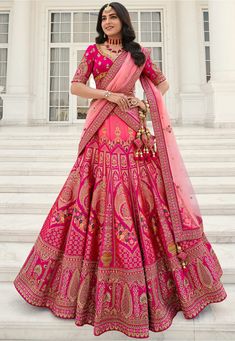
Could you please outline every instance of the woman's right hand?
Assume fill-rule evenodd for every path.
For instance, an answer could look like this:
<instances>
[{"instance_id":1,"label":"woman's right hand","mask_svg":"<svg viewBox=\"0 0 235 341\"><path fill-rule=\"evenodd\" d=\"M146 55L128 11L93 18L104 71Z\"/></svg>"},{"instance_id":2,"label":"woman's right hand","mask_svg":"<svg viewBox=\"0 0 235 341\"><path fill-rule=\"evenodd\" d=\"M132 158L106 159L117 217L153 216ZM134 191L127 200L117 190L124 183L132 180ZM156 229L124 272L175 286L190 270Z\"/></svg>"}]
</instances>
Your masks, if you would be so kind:
<instances>
[{"instance_id":1,"label":"woman's right hand","mask_svg":"<svg viewBox=\"0 0 235 341\"><path fill-rule=\"evenodd\" d=\"M110 92L110 94L106 99L111 102L115 103L119 106L122 111L125 111L129 109L130 107L129 108L128 96L124 95L126 94L120 93Z\"/></svg>"}]
</instances>

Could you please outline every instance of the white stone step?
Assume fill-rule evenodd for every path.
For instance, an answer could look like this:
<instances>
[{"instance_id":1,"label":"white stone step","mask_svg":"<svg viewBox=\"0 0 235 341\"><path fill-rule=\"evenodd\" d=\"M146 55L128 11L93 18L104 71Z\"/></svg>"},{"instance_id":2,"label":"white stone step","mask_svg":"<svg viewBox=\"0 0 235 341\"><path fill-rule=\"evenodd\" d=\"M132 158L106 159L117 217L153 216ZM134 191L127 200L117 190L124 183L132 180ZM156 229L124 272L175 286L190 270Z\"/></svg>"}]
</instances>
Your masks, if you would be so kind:
<instances>
[{"instance_id":1,"label":"white stone step","mask_svg":"<svg viewBox=\"0 0 235 341\"><path fill-rule=\"evenodd\" d=\"M53 176L0 176L0 192L5 192L9 193L13 192L22 193L58 193L62 186L65 182L68 176Z\"/></svg>"},{"instance_id":2,"label":"white stone step","mask_svg":"<svg viewBox=\"0 0 235 341\"><path fill-rule=\"evenodd\" d=\"M0 242L34 242L41 229L44 222L46 218L46 214L0 214ZM203 216L204 229L207 236L210 242L219 243L235 243L235 216Z\"/></svg>"},{"instance_id":3,"label":"white stone step","mask_svg":"<svg viewBox=\"0 0 235 341\"><path fill-rule=\"evenodd\" d=\"M43 175L52 176L52 175L61 176L68 174L76 160L75 156L73 162L57 162L56 160L53 162L44 162L40 161L36 162L5 162L0 165L0 176L12 175L23 176L30 175L39 176ZM202 177L206 176L207 177L215 176L224 177L230 177L235 176L235 162L186 162L185 165L187 170L190 177L197 176Z\"/></svg>"},{"instance_id":4,"label":"white stone step","mask_svg":"<svg viewBox=\"0 0 235 341\"><path fill-rule=\"evenodd\" d=\"M0 162L15 162L19 161L24 162L31 162L35 161L48 162L54 161L55 162L67 162L65 161L71 162L76 159L77 155L77 148L72 149L74 150L68 150L64 149L60 150L59 149L55 150L39 150L41 149L30 150L32 149L26 150L21 149L17 150L1 150L0 158Z\"/></svg>"},{"instance_id":5,"label":"white stone step","mask_svg":"<svg viewBox=\"0 0 235 341\"><path fill-rule=\"evenodd\" d=\"M213 194L197 194L196 196L200 207L202 212L202 214L207 215L219 215L234 214L235 212L235 193L223 194L217 194L211 193Z\"/></svg>"},{"instance_id":6,"label":"white stone step","mask_svg":"<svg viewBox=\"0 0 235 341\"><path fill-rule=\"evenodd\" d=\"M81 137L81 132L78 136L67 139L65 136L57 137L59 136L51 136L50 139L42 139L38 136L37 138L32 137L32 138L22 136L11 138L6 137L4 140L0 138L0 150L12 150L27 149L25 150L34 149L47 150L57 149L55 150L67 149L72 150L77 147ZM176 136L178 144L181 150L195 149L196 150L200 149L201 150L235 150L235 139L223 138L215 138L211 139L205 138L195 139L188 137L183 137Z\"/></svg>"},{"instance_id":7,"label":"white stone step","mask_svg":"<svg viewBox=\"0 0 235 341\"><path fill-rule=\"evenodd\" d=\"M38 176L44 175L49 176L63 176L68 175L72 168L74 163L72 162L66 162L68 163L63 162L59 163L55 161L56 162L30 162L26 163L18 162L3 163L0 167L0 176L3 175L8 175L27 176L31 175Z\"/></svg>"},{"instance_id":8,"label":"white stone step","mask_svg":"<svg viewBox=\"0 0 235 341\"><path fill-rule=\"evenodd\" d=\"M66 124L57 122L54 124L50 124L30 126L0 126L0 139L4 139L6 138L10 139L25 138L30 138L39 137L43 136L47 138L56 137L61 137L76 138L79 133L81 133L85 123L85 120L80 120L74 124ZM197 126L173 126L174 134L180 138L199 139L203 138L208 139L217 139L219 138L224 139L235 138L235 128L212 128ZM147 122L148 127L152 127L151 120Z\"/></svg>"},{"instance_id":9,"label":"white stone step","mask_svg":"<svg viewBox=\"0 0 235 341\"><path fill-rule=\"evenodd\" d=\"M4 241L5 242L34 242L41 229L46 218L46 214L6 214L0 214L0 222L1 220L0 229L0 242Z\"/></svg>"},{"instance_id":10,"label":"white stone step","mask_svg":"<svg viewBox=\"0 0 235 341\"><path fill-rule=\"evenodd\" d=\"M66 180L67 176L32 176L16 176L12 175L6 176L0 176L0 192L31 193L57 193ZM196 193L235 193L235 177L191 177L191 181L195 189Z\"/></svg>"},{"instance_id":11,"label":"white stone step","mask_svg":"<svg viewBox=\"0 0 235 341\"><path fill-rule=\"evenodd\" d=\"M234 243L235 241L235 215L228 216L224 215L220 215L222 216L217 215L213 216L213 215L209 216L204 215L202 218L203 220L203 224L205 232L210 242L215 243Z\"/></svg>"},{"instance_id":12,"label":"white stone step","mask_svg":"<svg viewBox=\"0 0 235 341\"><path fill-rule=\"evenodd\" d=\"M8 213L9 214L25 214L23 213L32 214L46 214L50 209L59 194L60 193L0 193L0 214ZM235 194L231 193L232 194L197 194L197 197L202 214L203 215L233 215L235 211Z\"/></svg>"},{"instance_id":13,"label":"white stone step","mask_svg":"<svg viewBox=\"0 0 235 341\"><path fill-rule=\"evenodd\" d=\"M13 150L9 149L5 149L1 150L0 157L0 162L15 162L19 161L24 162L42 161L47 162L54 161L59 162L72 161L76 158L78 150L78 146L74 146L69 149L60 148L54 149L41 149L40 147L33 149L17 149ZM211 150L203 149L197 150L191 149L193 150L182 150L181 153L183 158L185 162L235 162L235 150L216 150L218 149Z\"/></svg>"},{"instance_id":14,"label":"white stone step","mask_svg":"<svg viewBox=\"0 0 235 341\"><path fill-rule=\"evenodd\" d=\"M14 242L1 242L0 255L0 281L12 281L22 266L34 243ZM235 269L234 248L234 244L230 243L220 244L212 243L212 246L219 260L222 267L223 271L222 279L224 283L231 283L235 284Z\"/></svg>"},{"instance_id":15,"label":"white stone step","mask_svg":"<svg viewBox=\"0 0 235 341\"><path fill-rule=\"evenodd\" d=\"M201 194L203 193L207 194L212 193L225 193L223 194L230 193L235 193L235 177L231 176L227 177L209 177L203 176L205 177L196 176L192 176L190 179L194 188L196 192ZM0 180L1 182L1 177Z\"/></svg>"},{"instance_id":16,"label":"white stone step","mask_svg":"<svg viewBox=\"0 0 235 341\"><path fill-rule=\"evenodd\" d=\"M235 175L235 163L233 162L185 162L185 165L187 170L190 177L196 176L205 177L203 176L209 177L213 177L217 176L222 177L230 177Z\"/></svg>"},{"instance_id":17,"label":"white stone step","mask_svg":"<svg viewBox=\"0 0 235 341\"><path fill-rule=\"evenodd\" d=\"M2 154L2 150L9 150L7 151L14 150L16 151L21 150L72 150L76 149L79 143L80 139L77 138L72 140L70 139L66 140L65 138L63 139L55 138L49 141L42 139L37 140L33 139L32 140L26 139L12 139L0 140L0 149ZM224 144L224 148L227 148L226 144Z\"/></svg>"},{"instance_id":18,"label":"white stone step","mask_svg":"<svg viewBox=\"0 0 235 341\"><path fill-rule=\"evenodd\" d=\"M53 341L57 340L66 341L88 341L96 338L93 333L94 326L88 324L77 327L74 319L64 319L55 317L48 308L37 307L33 306L25 301L16 290L12 283L0 283L0 290L2 294L1 304L0 327L2 338L5 341L35 340L41 341L48 340ZM165 331L156 333L149 331L149 336L148 340L195 341L210 341L233 340L235 336L234 328L235 320L235 311L233 308L235 304L235 285L225 284L225 289L228 295L224 301L210 304L202 310L196 318L192 319L185 319L181 310L174 318L171 326ZM121 341L128 340L131 338L116 330L101 334L98 338L102 341L109 340Z\"/></svg>"}]
</instances>

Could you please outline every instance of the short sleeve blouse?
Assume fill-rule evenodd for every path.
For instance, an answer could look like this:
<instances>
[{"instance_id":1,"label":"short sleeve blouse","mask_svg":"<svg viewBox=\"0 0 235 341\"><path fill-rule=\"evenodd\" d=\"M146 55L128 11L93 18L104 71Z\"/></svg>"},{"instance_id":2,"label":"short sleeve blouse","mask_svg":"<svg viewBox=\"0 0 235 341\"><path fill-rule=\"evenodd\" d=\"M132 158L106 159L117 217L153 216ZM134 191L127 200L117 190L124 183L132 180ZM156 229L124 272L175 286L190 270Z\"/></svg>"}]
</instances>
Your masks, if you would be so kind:
<instances>
[{"instance_id":1,"label":"short sleeve blouse","mask_svg":"<svg viewBox=\"0 0 235 341\"><path fill-rule=\"evenodd\" d=\"M71 83L76 82L81 82L85 84L86 84L92 72L94 64L94 54L96 50L95 49L94 45L89 45L84 53L84 54L81 60L71 82Z\"/></svg>"},{"instance_id":2,"label":"short sleeve blouse","mask_svg":"<svg viewBox=\"0 0 235 341\"><path fill-rule=\"evenodd\" d=\"M76 82L81 82L86 84L92 72L96 81L100 77L105 75L110 67L113 63L113 61L102 53L97 47L96 44L93 44L88 46L79 64L71 82L71 83ZM167 79L161 71L155 62L154 64L149 54L147 58L145 65L142 71L142 73L149 77L156 86L162 82Z\"/></svg>"},{"instance_id":3,"label":"short sleeve blouse","mask_svg":"<svg viewBox=\"0 0 235 341\"><path fill-rule=\"evenodd\" d=\"M158 85L162 82L166 80L166 78L157 64L152 61L150 54L148 56L144 67L142 71L142 73L149 77L152 82L157 86Z\"/></svg>"}]
</instances>

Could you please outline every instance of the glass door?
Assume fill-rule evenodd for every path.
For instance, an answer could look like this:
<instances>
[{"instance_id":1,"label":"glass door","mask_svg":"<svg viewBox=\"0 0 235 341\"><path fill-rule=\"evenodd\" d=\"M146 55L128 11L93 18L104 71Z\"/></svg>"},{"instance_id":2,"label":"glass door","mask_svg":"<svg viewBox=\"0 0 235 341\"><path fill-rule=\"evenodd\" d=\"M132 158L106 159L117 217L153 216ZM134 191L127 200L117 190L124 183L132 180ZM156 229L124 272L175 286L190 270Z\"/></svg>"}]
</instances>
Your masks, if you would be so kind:
<instances>
[{"instance_id":1,"label":"glass door","mask_svg":"<svg viewBox=\"0 0 235 341\"><path fill-rule=\"evenodd\" d=\"M79 96L72 95L72 103L71 107L72 113L72 121L75 123L86 119L87 110L88 110L91 100L91 99L84 98ZM84 54L87 47L87 46L88 45L74 48L73 55L72 64L71 62L72 68L72 74L71 79L72 79L75 72ZM86 85L95 88L95 82L93 76L94 75L91 75Z\"/></svg>"}]
</instances>

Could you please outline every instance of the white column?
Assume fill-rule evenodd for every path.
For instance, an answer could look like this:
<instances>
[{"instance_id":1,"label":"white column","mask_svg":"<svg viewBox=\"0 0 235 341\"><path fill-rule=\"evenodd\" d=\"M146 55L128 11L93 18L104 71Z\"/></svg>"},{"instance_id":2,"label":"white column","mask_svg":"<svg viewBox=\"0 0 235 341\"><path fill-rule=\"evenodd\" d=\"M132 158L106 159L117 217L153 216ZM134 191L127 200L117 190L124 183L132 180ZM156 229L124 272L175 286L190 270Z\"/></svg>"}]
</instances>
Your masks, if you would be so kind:
<instances>
[{"instance_id":1,"label":"white column","mask_svg":"<svg viewBox=\"0 0 235 341\"><path fill-rule=\"evenodd\" d=\"M30 52L31 48L30 35L31 5L31 0L16 0L14 2L12 14L10 21L9 40L8 62L7 83L6 94L2 95L3 101L3 117L1 124L9 125L18 124L26 125L28 121L28 117L30 110Z\"/></svg>"},{"instance_id":2,"label":"white column","mask_svg":"<svg viewBox=\"0 0 235 341\"><path fill-rule=\"evenodd\" d=\"M189 0L177 1L177 11L178 33L179 44L178 48L179 58L179 71L180 93L180 103L181 119L183 124L203 124L204 120L204 97L200 88L200 58L199 45L198 26L196 2L195 0L187 1Z\"/></svg>"},{"instance_id":3,"label":"white column","mask_svg":"<svg viewBox=\"0 0 235 341\"><path fill-rule=\"evenodd\" d=\"M211 68L211 79L206 87L207 99L207 125L217 127L235 126L235 111L234 107L235 91L235 42L234 37L235 27L235 23L234 19L235 15L235 1L231 0L225 0L221 1L217 0L209 0L209 26L210 34Z\"/></svg>"}]
</instances>

